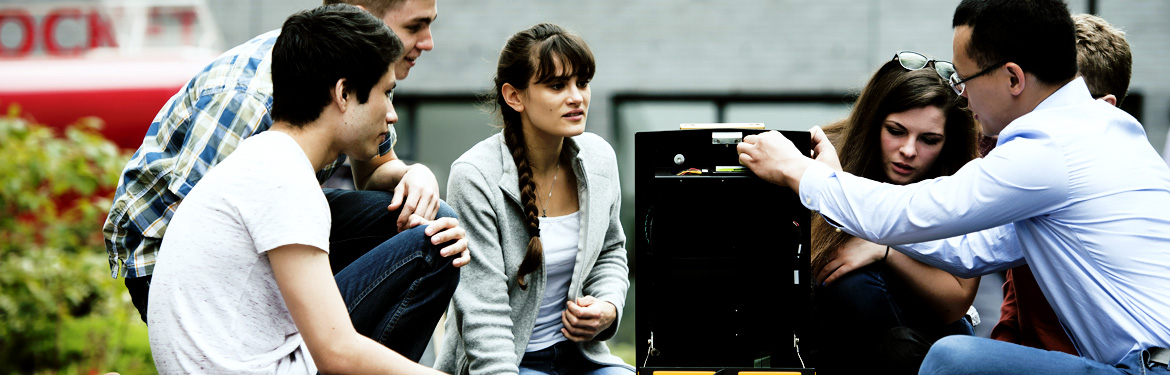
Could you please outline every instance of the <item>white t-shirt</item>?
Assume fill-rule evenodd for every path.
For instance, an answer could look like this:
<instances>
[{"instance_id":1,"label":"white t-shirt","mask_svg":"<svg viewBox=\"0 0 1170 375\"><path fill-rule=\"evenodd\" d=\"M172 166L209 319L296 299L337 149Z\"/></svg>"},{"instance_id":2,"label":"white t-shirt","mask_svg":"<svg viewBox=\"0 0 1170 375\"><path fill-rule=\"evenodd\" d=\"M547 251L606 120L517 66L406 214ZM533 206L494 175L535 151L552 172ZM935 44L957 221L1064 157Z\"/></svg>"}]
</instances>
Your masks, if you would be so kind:
<instances>
[{"instance_id":1,"label":"white t-shirt","mask_svg":"<svg viewBox=\"0 0 1170 375\"><path fill-rule=\"evenodd\" d=\"M328 251L331 219L328 204L316 179L312 165L297 143L285 133L267 131L244 140L232 154L206 174L185 198L170 223L161 246L149 294L148 329L151 348L157 368L162 373L253 374L315 374L316 368L292 319L274 277L266 251L288 244L304 244Z\"/></svg>"},{"instance_id":2,"label":"white t-shirt","mask_svg":"<svg viewBox=\"0 0 1170 375\"><path fill-rule=\"evenodd\" d=\"M567 295L575 265L579 247L580 216L579 211L568 215L556 217L539 217L546 280L546 284L541 304L531 337L526 348L526 353L541 350L567 339L560 331L563 326L561 311L566 310Z\"/></svg>"}]
</instances>

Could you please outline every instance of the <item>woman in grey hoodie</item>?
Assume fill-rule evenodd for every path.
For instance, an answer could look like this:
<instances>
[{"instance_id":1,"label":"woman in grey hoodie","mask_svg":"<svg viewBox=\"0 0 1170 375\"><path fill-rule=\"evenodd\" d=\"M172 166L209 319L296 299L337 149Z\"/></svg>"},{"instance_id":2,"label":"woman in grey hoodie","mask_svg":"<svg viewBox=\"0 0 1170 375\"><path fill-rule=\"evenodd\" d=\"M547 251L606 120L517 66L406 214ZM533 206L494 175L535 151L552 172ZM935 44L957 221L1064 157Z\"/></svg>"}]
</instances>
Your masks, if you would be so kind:
<instances>
[{"instance_id":1,"label":"woman in grey hoodie","mask_svg":"<svg viewBox=\"0 0 1170 375\"><path fill-rule=\"evenodd\" d=\"M475 258L464 269L448 315L446 331L435 368L458 374L543 374L550 373L633 374L633 368L611 354L604 342L615 335L629 284L625 240L619 217L621 195L614 151L602 138L584 131L590 98L589 82L595 71L593 55L582 39L553 24L539 24L511 36L500 56L493 94L502 116L503 131L477 144L452 164L447 198L466 227Z\"/></svg>"}]
</instances>

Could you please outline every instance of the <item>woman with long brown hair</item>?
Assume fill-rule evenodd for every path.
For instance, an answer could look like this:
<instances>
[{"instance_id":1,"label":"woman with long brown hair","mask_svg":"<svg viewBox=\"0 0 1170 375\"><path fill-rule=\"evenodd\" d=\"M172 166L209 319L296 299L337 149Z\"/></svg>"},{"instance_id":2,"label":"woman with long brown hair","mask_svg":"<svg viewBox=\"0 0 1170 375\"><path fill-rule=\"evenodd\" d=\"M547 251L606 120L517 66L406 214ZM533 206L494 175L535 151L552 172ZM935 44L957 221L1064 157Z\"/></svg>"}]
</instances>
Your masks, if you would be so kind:
<instances>
[{"instance_id":1,"label":"woman with long brown hair","mask_svg":"<svg viewBox=\"0 0 1170 375\"><path fill-rule=\"evenodd\" d=\"M827 335L822 346L830 357L847 350L865 359L854 361L835 361L823 364L837 370L872 369L877 366L886 370L915 372L930 343L948 334L973 334L971 323L964 318L978 289L978 279L962 279L908 257L883 245L872 244L837 229L819 217L812 226L812 264L817 280L814 299ZM863 90L848 118L825 128L826 134L838 145L838 155L843 171L872 180L902 185L951 174L976 157L978 133L971 115L965 108L965 100L956 94L943 78L954 70L949 62L933 60L915 52L903 51L877 70Z\"/></svg>"},{"instance_id":2,"label":"woman with long brown hair","mask_svg":"<svg viewBox=\"0 0 1170 375\"><path fill-rule=\"evenodd\" d=\"M475 257L464 269L448 315L445 337L435 368L452 373L515 374L579 373L584 374L633 374L633 369L611 354L604 342L616 334L629 283L624 234L618 217L621 198L615 153L605 139L584 131L590 98L589 83L595 72L593 54L582 39L553 24L539 24L512 36L501 53L493 92L494 102L502 116L503 131L475 145L452 164L447 197L465 225Z\"/></svg>"}]
</instances>

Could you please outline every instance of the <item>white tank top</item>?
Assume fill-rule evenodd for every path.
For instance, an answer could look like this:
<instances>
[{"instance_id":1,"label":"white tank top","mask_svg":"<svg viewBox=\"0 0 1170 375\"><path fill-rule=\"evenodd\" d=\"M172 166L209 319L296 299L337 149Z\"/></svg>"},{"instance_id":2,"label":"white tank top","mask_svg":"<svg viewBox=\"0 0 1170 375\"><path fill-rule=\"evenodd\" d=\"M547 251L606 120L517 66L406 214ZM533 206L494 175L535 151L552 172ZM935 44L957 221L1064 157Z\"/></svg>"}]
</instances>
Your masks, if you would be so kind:
<instances>
[{"instance_id":1,"label":"white tank top","mask_svg":"<svg viewBox=\"0 0 1170 375\"><path fill-rule=\"evenodd\" d=\"M539 218L545 268L546 284L542 300L533 331L525 352L537 351L551 346L567 339L560 331L563 325L560 313L566 309L567 294L575 266L579 240L580 222L579 211L565 216Z\"/></svg>"}]
</instances>

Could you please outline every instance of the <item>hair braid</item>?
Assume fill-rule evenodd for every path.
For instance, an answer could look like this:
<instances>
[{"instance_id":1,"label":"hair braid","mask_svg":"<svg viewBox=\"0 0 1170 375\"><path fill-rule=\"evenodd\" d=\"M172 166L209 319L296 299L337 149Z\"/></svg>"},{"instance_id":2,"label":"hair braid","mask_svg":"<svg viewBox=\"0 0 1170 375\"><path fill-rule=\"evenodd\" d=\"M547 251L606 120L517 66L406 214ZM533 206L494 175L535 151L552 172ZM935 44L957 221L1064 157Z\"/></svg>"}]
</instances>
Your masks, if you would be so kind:
<instances>
[{"instance_id":1,"label":"hair braid","mask_svg":"<svg viewBox=\"0 0 1170 375\"><path fill-rule=\"evenodd\" d=\"M528 155L528 150L524 135L521 114L508 105L501 93L505 84L510 85L518 91L526 90L531 82L547 82L558 75L575 76L586 81L593 77L595 66L592 53L581 38L554 24L542 23L514 34L508 41L501 53L494 82L496 87L488 96L492 106L498 108L501 115L504 139L517 168L524 221L530 236L525 256L518 268L517 281L522 290L526 290L528 285L524 277L533 273L543 264L543 249L540 237L539 213L536 201L536 187Z\"/></svg>"},{"instance_id":2,"label":"hair braid","mask_svg":"<svg viewBox=\"0 0 1170 375\"><path fill-rule=\"evenodd\" d=\"M534 272L543 263L543 250L539 230L538 208L536 202L536 189L531 166L528 159L527 150L524 140L523 131L511 131L505 128L504 133L506 142L511 152L517 168L521 199L524 213L524 220L530 236L525 257L519 267L517 275L517 281L521 289L527 290L527 284L524 277Z\"/></svg>"}]
</instances>

